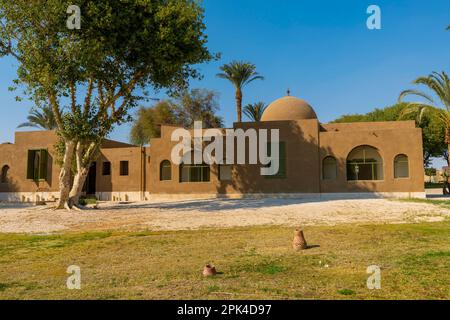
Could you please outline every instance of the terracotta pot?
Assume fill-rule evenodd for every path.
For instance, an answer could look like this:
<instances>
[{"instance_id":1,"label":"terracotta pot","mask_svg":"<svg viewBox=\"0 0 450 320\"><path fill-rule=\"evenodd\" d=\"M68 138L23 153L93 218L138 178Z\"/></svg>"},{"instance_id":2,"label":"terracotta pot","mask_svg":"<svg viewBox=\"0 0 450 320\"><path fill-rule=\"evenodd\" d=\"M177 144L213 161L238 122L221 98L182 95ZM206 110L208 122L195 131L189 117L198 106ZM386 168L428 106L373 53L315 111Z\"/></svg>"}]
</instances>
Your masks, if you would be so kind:
<instances>
[{"instance_id":1,"label":"terracotta pot","mask_svg":"<svg viewBox=\"0 0 450 320\"><path fill-rule=\"evenodd\" d=\"M294 250L303 250L307 249L307 245L306 241L304 237L303 230L299 228L294 231L294 233L293 246Z\"/></svg>"},{"instance_id":2,"label":"terracotta pot","mask_svg":"<svg viewBox=\"0 0 450 320\"><path fill-rule=\"evenodd\" d=\"M203 276L207 277L210 276L215 276L217 274L215 266L213 266L209 264L208 264L204 267L203 272Z\"/></svg>"}]
</instances>

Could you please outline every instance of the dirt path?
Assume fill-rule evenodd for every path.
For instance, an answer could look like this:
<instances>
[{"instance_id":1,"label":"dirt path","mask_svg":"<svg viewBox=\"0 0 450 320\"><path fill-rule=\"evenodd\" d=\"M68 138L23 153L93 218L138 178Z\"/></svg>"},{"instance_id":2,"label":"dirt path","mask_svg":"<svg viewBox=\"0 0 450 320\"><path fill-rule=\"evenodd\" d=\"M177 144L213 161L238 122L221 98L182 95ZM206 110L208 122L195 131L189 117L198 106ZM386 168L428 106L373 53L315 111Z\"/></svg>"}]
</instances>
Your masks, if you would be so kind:
<instances>
[{"instance_id":1,"label":"dirt path","mask_svg":"<svg viewBox=\"0 0 450 320\"><path fill-rule=\"evenodd\" d=\"M46 207L38 207L22 205L0 204L0 233L48 233L66 231L123 230L172 230L195 229L209 227L228 227L262 225L329 225L355 223L397 223L431 221L440 221L450 218L450 210L430 204L395 201L384 199L356 200L310 201L295 199L241 199L237 200L225 199L216 199L212 200L178 201L167 201L126 204L102 203L99 209L86 210L82 212L53 211Z\"/></svg>"}]
</instances>

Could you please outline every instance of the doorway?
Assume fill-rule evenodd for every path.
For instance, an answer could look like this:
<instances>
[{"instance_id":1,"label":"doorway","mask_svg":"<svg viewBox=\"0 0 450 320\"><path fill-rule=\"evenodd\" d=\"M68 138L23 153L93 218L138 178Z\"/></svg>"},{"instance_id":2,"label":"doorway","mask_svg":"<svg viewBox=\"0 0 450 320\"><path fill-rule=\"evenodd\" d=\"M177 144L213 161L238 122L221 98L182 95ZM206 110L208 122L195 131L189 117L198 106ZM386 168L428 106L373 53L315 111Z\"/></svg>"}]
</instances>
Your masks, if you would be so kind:
<instances>
[{"instance_id":1,"label":"doorway","mask_svg":"<svg viewBox=\"0 0 450 320\"><path fill-rule=\"evenodd\" d=\"M89 170L88 176L87 176L84 188L84 190L87 196L94 195L95 197L96 191L96 162L93 162L90 167Z\"/></svg>"}]
</instances>

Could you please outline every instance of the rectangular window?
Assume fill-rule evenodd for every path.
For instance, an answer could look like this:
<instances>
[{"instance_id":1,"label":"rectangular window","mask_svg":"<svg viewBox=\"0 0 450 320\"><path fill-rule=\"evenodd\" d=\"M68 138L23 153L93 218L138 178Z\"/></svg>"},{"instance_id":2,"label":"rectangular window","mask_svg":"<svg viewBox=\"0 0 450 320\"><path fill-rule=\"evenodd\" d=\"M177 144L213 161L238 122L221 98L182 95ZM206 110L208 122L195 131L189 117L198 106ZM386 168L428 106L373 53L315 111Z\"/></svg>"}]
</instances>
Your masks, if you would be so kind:
<instances>
[{"instance_id":1,"label":"rectangular window","mask_svg":"<svg viewBox=\"0 0 450 320\"><path fill-rule=\"evenodd\" d=\"M45 149L41 149L37 150L28 150L27 169L27 179L37 181L43 181L47 180L48 155L48 151Z\"/></svg>"},{"instance_id":2,"label":"rectangular window","mask_svg":"<svg viewBox=\"0 0 450 320\"><path fill-rule=\"evenodd\" d=\"M120 175L123 176L128 176L129 174L129 162L127 161L120 161Z\"/></svg>"},{"instance_id":3,"label":"rectangular window","mask_svg":"<svg viewBox=\"0 0 450 320\"><path fill-rule=\"evenodd\" d=\"M279 150L279 158L278 156L279 169L277 174L269 176L264 176L267 178L285 178L286 176L286 151L285 142L274 143L268 142L267 152L270 158L271 154L272 148L278 148Z\"/></svg>"},{"instance_id":4,"label":"rectangular window","mask_svg":"<svg viewBox=\"0 0 450 320\"><path fill-rule=\"evenodd\" d=\"M230 165L219 165L219 180L222 181L231 181L232 179L232 166Z\"/></svg>"},{"instance_id":5,"label":"rectangular window","mask_svg":"<svg viewBox=\"0 0 450 320\"><path fill-rule=\"evenodd\" d=\"M210 180L210 167L207 165L181 165L180 170L180 182L209 182Z\"/></svg>"},{"instance_id":6,"label":"rectangular window","mask_svg":"<svg viewBox=\"0 0 450 320\"><path fill-rule=\"evenodd\" d=\"M102 175L105 176L110 176L111 174L111 162L103 162L102 171Z\"/></svg>"}]
</instances>

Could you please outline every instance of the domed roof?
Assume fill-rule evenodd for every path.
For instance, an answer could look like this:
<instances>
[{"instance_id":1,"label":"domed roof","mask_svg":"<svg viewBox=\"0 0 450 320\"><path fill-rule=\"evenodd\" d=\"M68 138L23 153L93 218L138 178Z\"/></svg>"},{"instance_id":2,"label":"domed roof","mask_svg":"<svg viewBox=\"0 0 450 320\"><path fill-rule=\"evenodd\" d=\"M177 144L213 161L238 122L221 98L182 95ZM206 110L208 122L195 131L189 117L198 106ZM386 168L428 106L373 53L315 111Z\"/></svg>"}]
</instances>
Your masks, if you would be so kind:
<instances>
[{"instance_id":1,"label":"domed roof","mask_svg":"<svg viewBox=\"0 0 450 320\"><path fill-rule=\"evenodd\" d=\"M305 101L301 99L294 97L290 96L286 96L273 102L267 107L262 116L261 121L269 121L292 120L313 119L317 119L317 115L311 106Z\"/></svg>"}]
</instances>

